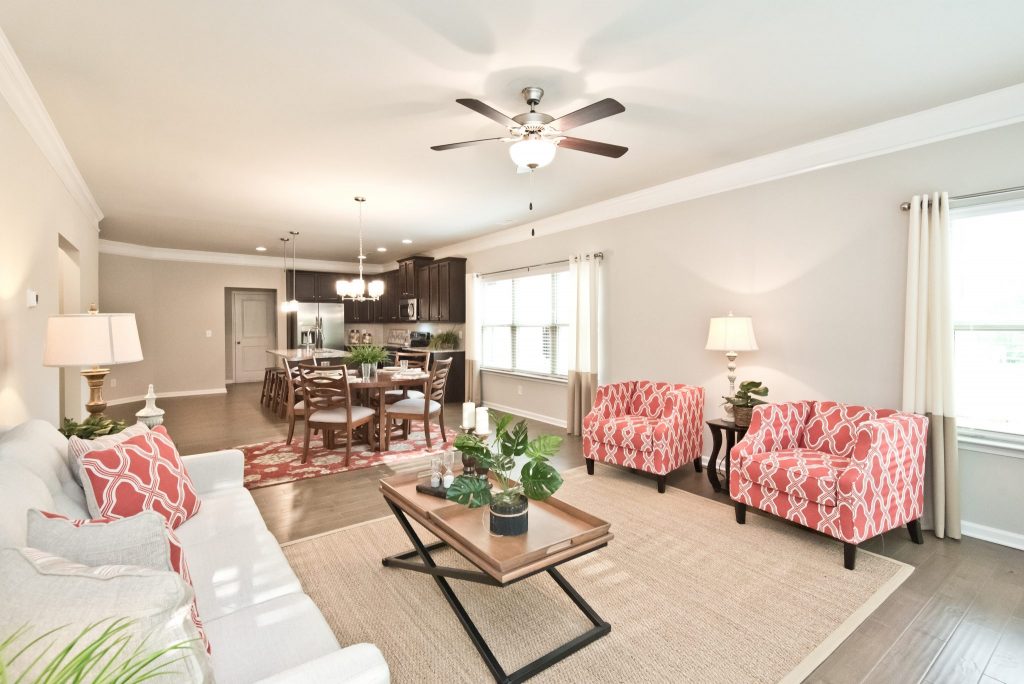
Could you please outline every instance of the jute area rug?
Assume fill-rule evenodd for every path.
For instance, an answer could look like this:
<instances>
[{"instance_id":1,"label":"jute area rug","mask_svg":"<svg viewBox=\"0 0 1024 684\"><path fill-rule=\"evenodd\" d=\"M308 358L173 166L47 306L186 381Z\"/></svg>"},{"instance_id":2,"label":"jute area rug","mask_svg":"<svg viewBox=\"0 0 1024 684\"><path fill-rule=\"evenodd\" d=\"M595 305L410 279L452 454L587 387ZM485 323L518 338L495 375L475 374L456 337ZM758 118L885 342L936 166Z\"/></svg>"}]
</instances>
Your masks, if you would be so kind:
<instances>
[{"instance_id":1,"label":"jute area rug","mask_svg":"<svg viewBox=\"0 0 1024 684\"><path fill-rule=\"evenodd\" d=\"M609 521L615 538L606 548L560 566L563 574L612 627L611 633L532 679L537 682L770 682L802 680L913 572L911 566L861 550L855 572L842 568L842 544L765 516L748 513L746 526L735 524L732 506L671 488L659 495L652 481L602 467L591 477L581 468L568 471L559 497ZM343 645L370 641L381 649L390 666L394 682L485 682L494 681L430 576L381 566L382 557L412 548L395 519L382 519L287 544L284 550L294 570ZM508 673L585 631L591 625L545 573L502 589L455 580L449 582ZM469 566L457 554L447 549L434 555L446 565ZM418 529L425 542L434 539Z\"/></svg>"}]
</instances>

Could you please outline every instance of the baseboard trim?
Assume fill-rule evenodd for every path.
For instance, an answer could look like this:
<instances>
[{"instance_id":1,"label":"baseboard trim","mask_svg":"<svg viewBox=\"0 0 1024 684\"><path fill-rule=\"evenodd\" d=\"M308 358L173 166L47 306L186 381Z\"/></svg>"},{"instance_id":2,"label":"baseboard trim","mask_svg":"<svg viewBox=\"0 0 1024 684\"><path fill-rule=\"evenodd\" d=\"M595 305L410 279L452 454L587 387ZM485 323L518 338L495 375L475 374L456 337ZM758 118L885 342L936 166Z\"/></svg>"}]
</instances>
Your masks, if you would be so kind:
<instances>
[{"instance_id":1,"label":"baseboard trim","mask_svg":"<svg viewBox=\"0 0 1024 684\"><path fill-rule=\"evenodd\" d=\"M227 394L227 387L216 388L167 392L161 392L157 394L157 399L173 398L178 397L225 394ZM137 396L125 397L107 401L107 406L116 406L145 400L145 395L139 395Z\"/></svg>"},{"instance_id":2,"label":"baseboard trim","mask_svg":"<svg viewBox=\"0 0 1024 684\"><path fill-rule=\"evenodd\" d=\"M1009 531L1001 529L966 521L961 521L961 531L962 535L1001 545L1020 550L1024 550L1024 534Z\"/></svg>"},{"instance_id":3,"label":"baseboard trim","mask_svg":"<svg viewBox=\"0 0 1024 684\"><path fill-rule=\"evenodd\" d=\"M560 419L514 407L494 403L484 400L483 405L489 408L514 415L563 428L567 428L567 423L565 419Z\"/></svg>"}]
</instances>

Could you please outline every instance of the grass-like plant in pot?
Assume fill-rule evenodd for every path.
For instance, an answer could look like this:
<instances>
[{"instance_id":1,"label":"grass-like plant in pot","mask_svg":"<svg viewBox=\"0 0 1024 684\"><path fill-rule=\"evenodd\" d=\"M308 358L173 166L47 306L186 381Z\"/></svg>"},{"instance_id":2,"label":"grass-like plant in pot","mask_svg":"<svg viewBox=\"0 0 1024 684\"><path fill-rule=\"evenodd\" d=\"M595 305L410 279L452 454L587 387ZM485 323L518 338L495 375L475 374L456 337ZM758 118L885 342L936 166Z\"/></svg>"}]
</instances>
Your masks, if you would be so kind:
<instances>
[{"instance_id":1,"label":"grass-like plant in pot","mask_svg":"<svg viewBox=\"0 0 1024 684\"><path fill-rule=\"evenodd\" d=\"M553 435L542 435L530 440L525 419L512 425L513 417L508 415L492 416L495 427L492 436L481 436L470 433L459 434L454 443L456 449L476 461L477 465L489 469L498 483L495 489L487 479L463 474L457 477L447 491L447 499L472 508L490 505L490 530L494 535L513 536L525 533L528 529L528 499L544 501L562 486L563 480L557 471L548 461L559 449L563 438ZM525 456L528 460L524 465L518 482L511 478L519 456Z\"/></svg>"},{"instance_id":2,"label":"grass-like plant in pot","mask_svg":"<svg viewBox=\"0 0 1024 684\"><path fill-rule=\"evenodd\" d=\"M746 427L750 424L753 406L769 403L758 397L766 397L769 389L759 381L745 381L740 384L739 389L733 397L724 396L725 402L733 406L735 424L739 427Z\"/></svg>"},{"instance_id":3,"label":"grass-like plant in pot","mask_svg":"<svg viewBox=\"0 0 1024 684\"><path fill-rule=\"evenodd\" d=\"M376 368L383 364L388 363L391 358L390 352L382 346L371 344L355 345L349 349L349 355L346 360L349 365L358 366L362 377L369 378L373 376Z\"/></svg>"},{"instance_id":4,"label":"grass-like plant in pot","mask_svg":"<svg viewBox=\"0 0 1024 684\"><path fill-rule=\"evenodd\" d=\"M459 336L456 328L454 328L434 334L430 341L430 348L440 350L453 350L458 348L459 342Z\"/></svg>"}]
</instances>

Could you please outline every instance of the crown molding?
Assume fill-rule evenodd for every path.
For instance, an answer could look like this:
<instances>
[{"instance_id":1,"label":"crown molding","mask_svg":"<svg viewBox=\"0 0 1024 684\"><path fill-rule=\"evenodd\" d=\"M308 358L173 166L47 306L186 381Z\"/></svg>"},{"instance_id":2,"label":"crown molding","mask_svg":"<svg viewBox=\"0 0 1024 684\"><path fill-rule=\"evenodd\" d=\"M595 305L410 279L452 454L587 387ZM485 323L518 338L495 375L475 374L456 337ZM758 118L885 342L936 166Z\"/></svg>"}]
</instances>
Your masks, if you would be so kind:
<instances>
[{"instance_id":1,"label":"crown molding","mask_svg":"<svg viewBox=\"0 0 1024 684\"><path fill-rule=\"evenodd\" d=\"M527 240L695 199L887 154L1009 125L1024 122L1024 83L936 107L696 174L609 199L518 226L432 250L429 254L437 258L454 255L464 255Z\"/></svg>"},{"instance_id":2,"label":"crown molding","mask_svg":"<svg viewBox=\"0 0 1024 684\"><path fill-rule=\"evenodd\" d=\"M103 219L103 214L64 143L37 92L5 35L0 28L0 94L7 102L40 150L47 159L70 194L88 216L98 222Z\"/></svg>"},{"instance_id":3,"label":"crown molding","mask_svg":"<svg viewBox=\"0 0 1024 684\"><path fill-rule=\"evenodd\" d=\"M183 262L282 269L282 261L280 257L154 247L123 242L99 239L99 253L104 254L160 261ZM323 260L305 259L295 259L296 268L300 270L323 271L349 274L358 272L358 263ZM364 264L364 273L375 274L384 272L385 268L379 264Z\"/></svg>"}]
</instances>

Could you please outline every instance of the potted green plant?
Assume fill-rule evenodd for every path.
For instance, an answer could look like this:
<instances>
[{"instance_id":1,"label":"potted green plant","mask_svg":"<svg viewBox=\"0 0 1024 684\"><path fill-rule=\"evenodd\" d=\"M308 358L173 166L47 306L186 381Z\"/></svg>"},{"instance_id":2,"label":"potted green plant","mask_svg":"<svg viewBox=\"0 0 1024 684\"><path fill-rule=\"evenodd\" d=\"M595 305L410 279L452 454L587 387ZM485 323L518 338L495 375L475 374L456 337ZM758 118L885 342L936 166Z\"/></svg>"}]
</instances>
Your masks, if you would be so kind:
<instances>
[{"instance_id":1,"label":"potted green plant","mask_svg":"<svg viewBox=\"0 0 1024 684\"><path fill-rule=\"evenodd\" d=\"M471 508L490 505L490 533L505 536L514 536L526 533L528 529L528 499L545 500L561 487L563 480L557 471L548 461L559 449L563 438L553 435L542 435L530 440L525 419L512 425L512 416L504 415L499 417L495 416L493 438L489 443L487 437L469 433L459 434L454 443L456 449L476 461L478 466L489 469L498 483L495 489L488 480L469 475L459 475L447 490L447 499ZM528 459L522 469L518 483L512 477L517 458L523 455Z\"/></svg>"},{"instance_id":2,"label":"potted green plant","mask_svg":"<svg viewBox=\"0 0 1024 684\"><path fill-rule=\"evenodd\" d=\"M732 405L735 424L739 427L746 427L750 425L753 406L769 403L759 398L767 396L769 389L759 381L746 381L740 383L739 389L733 397L723 397L726 403Z\"/></svg>"},{"instance_id":3,"label":"potted green plant","mask_svg":"<svg viewBox=\"0 0 1024 684\"><path fill-rule=\"evenodd\" d=\"M126 422L112 419L102 415L91 415L80 423L69 418L65 418L59 430L67 438L74 436L88 440L107 435L119 433L126 428Z\"/></svg>"},{"instance_id":4,"label":"potted green plant","mask_svg":"<svg viewBox=\"0 0 1024 684\"><path fill-rule=\"evenodd\" d=\"M352 346L348 349L349 355L347 359L348 364L360 367L361 377L366 378L371 378L375 374L376 368L390 360L390 352L382 346L370 344Z\"/></svg>"},{"instance_id":5,"label":"potted green plant","mask_svg":"<svg viewBox=\"0 0 1024 684\"><path fill-rule=\"evenodd\" d=\"M457 330L454 328L437 333L431 337L430 348L438 350L453 350L458 348L460 339Z\"/></svg>"}]
</instances>

